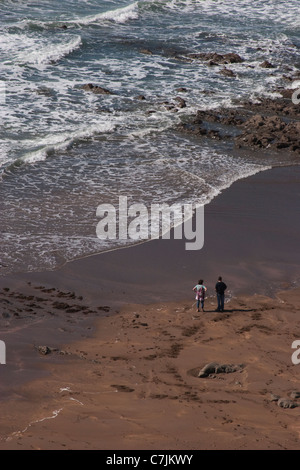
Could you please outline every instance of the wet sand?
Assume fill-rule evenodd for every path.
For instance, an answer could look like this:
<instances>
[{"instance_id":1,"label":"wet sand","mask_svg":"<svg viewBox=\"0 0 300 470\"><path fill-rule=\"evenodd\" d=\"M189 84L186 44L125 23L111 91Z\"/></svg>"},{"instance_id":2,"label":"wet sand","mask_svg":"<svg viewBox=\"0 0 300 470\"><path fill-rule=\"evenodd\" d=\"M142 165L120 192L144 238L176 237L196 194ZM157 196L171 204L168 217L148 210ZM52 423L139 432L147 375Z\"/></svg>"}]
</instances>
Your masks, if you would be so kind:
<instances>
[{"instance_id":1,"label":"wet sand","mask_svg":"<svg viewBox=\"0 0 300 470\"><path fill-rule=\"evenodd\" d=\"M183 240L156 240L134 247L74 261L53 272L27 273L0 278L1 339L7 343L7 365L1 365L1 420L0 449L299 449L300 408L281 408L279 398L287 398L297 405L300 400L291 399L290 393L298 390L299 365L292 364L292 341L300 339L299 316L300 305L299 274L299 197L300 167L273 169L236 183L213 201L205 210L205 246L200 252L186 252ZM229 286L225 314L215 313L214 283L220 273ZM195 309L192 287L201 276L209 289L205 312L198 314ZM240 366L236 372L215 373L200 379L197 373L210 362Z\"/></svg>"}]
</instances>

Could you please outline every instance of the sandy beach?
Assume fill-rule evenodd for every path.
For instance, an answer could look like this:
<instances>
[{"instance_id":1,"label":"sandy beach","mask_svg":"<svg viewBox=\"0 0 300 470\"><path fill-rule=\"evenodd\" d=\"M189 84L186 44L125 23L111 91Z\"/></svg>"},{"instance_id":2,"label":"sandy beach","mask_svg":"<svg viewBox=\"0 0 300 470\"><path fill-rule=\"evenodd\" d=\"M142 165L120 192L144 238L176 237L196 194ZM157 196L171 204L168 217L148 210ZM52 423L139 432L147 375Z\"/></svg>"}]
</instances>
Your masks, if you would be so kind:
<instances>
[{"instance_id":1,"label":"sandy beach","mask_svg":"<svg viewBox=\"0 0 300 470\"><path fill-rule=\"evenodd\" d=\"M1 420L0 449L51 449L150 450L299 449L300 411L299 365L292 363L292 342L300 338L299 240L299 167L273 169L235 183L214 200L205 210L205 247L197 253L184 251L184 240L155 240L132 247L71 262L54 271L16 274L0 278L1 338L7 345L7 365L1 365ZM202 276L208 288L204 314L196 312L192 287ZM220 273L228 285L225 313L217 313L214 284ZM199 372L209 364L210 368L199 378Z\"/></svg>"}]
</instances>

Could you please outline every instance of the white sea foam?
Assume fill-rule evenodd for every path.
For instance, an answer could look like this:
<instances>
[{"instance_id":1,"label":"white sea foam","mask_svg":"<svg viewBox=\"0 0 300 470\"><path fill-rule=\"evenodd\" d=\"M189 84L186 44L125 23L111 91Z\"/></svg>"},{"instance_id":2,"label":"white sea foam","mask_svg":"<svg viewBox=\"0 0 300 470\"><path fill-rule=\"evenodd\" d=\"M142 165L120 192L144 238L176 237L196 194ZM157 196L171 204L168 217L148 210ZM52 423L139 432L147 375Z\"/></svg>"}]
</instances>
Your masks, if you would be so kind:
<instances>
[{"instance_id":1,"label":"white sea foam","mask_svg":"<svg viewBox=\"0 0 300 470\"><path fill-rule=\"evenodd\" d=\"M163 3L164 7L175 10L196 11L200 9L208 15L222 14L228 17L236 18L240 16L248 18L249 22L262 19L263 18L268 18L277 23L281 23L296 29L300 25L299 12L299 0L289 0L289 2L269 0L256 0L255 2L252 0L233 0L229 2L226 0L170 0Z\"/></svg>"},{"instance_id":2,"label":"white sea foam","mask_svg":"<svg viewBox=\"0 0 300 470\"><path fill-rule=\"evenodd\" d=\"M36 64L47 64L51 62L55 62L68 55L81 46L82 40L79 35L75 36L68 41L62 42L58 44L49 44L34 50L28 52L25 59L27 63Z\"/></svg>"},{"instance_id":3,"label":"white sea foam","mask_svg":"<svg viewBox=\"0 0 300 470\"><path fill-rule=\"evenodd\" d=\"M82 41L80 34L75 36L71 35L64 36L63 40L50 42L38 36L32 36L24 34L13 34L3 33L0 37L0 52L2 52L4 58L3 63L9 63L13 60L17 64L28 64L37 66L44 65L58 61L69 54L81 47Z\"/></svg>"},{"instance_id":4,"label":"white sea foam","mask_svg":"<svg viewBox=\"0 0 300 470\"><path fill-rule=\"evenodd\" d=\"M104 21L112 21L116 23L125 23L129 20L133 20L138 18L138 2L135 2L127 6L116 9L103 12L97 14L79 18L74 20L68 21L70 23L76 23L82 25L87 25Z\"/></svg>"},{"instance_id":5,"label":"white sea foam","mask_svg":"<svg viewBox=\"0 0 300 470\"><path fill-rule=\"evenodd\" d=\"M65 132L46 136L36 141L30 140L23 143L29 147L36 147L37 145L41 148L27 153L20 159L21 162L28 163L34 163L45 160L51 153L68 149L77 142L82 139L86 139L101 133L109 133L113 131L115 127L113 123L108 122L103 124L96 124L76 130L72 132Z\"/></svg>"}]
</instances>

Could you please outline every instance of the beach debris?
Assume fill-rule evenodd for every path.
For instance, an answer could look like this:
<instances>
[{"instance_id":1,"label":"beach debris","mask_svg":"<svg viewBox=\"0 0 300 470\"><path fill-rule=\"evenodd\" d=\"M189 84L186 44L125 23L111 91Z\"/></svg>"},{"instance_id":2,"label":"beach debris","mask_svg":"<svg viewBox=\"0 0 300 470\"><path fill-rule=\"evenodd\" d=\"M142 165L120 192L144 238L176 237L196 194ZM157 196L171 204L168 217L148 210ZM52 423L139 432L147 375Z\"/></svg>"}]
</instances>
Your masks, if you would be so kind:
<instances>
[{"instance_id":1,"label":"beach debris","mask_svg":"<svg viewBox=\"0 0 300 470\"><path fill-rule=\"evenodd\" d=\"M198 375L199 378L205 378L211 375L211 374L230 373L240 371L244 368L244 364L233 365L235 364L221 364L214 362L205 365L200 371Z\"/></svg>"}]
</instances>

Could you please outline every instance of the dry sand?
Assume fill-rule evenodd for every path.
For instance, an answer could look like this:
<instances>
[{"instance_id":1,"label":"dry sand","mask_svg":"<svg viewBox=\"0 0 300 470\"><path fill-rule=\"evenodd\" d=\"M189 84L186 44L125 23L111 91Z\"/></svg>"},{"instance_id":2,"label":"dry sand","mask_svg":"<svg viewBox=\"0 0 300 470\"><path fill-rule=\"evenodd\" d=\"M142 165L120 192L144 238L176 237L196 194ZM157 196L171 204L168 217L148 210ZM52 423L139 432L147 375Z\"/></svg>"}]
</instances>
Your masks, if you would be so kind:
<instances>
[{"instance_id":1,"label":"dry sand","mask_svg":"<svg viewBox=\"0 0 300 470\"><path fill-rule=\"evenodd\" d=\"M236 184L213 202L206 212L206 247L196 255L184 251L179 241L154 241L132 248L69 263L56 272L26 273L0 278L0 338L7 344L7 364L0 366L1 418L0 449L53 449L144 450L299 449L300 399L293 398L293 392L300 392L299 376L300 366L292 363L292 342L300 338L300 289L295 286L299 276L299 184L300 172L298 167L267 172ZM221 267L229 286L225 313L216 313L213 285ZM191 289L200 274L206 274L208 290L205 312L197 314ZM211 374L203 378L198 377L199 371L210 362L238 366L236 372ZM294 408L284 408L278 405L287 403L279 398L291 400Z\"/></svg>"},{"instance_id":2,"label":"dry sand","mask_svg":"<svg viewBox=\"0 0 300 470\"><path fill-rule=\"evenodd\" d=\"M1 449L91 449L122 450L159 449L163 450L242 449L299 449L300 408L281 408L271 395L285 398L300 406L300 400L290 398L291 392L300 391L299 380L300 365L292 364L292 342L300 336L300 289L281 293L274 299L261 296L234 298L227 304L226 313L215 313L215 298L206 299L206 312L197 314L190 301L177 303L161 303L144 306L128 304L119 314L109 314L98 320L93 337L70 344L47 355L34 351L47 375L15 389L13 399L0 404L1 414ZM199 371L209 362L238 365L240 369L235 372L212 374L205 378L198 378Z\"/></svg>"}]
</instances>

